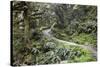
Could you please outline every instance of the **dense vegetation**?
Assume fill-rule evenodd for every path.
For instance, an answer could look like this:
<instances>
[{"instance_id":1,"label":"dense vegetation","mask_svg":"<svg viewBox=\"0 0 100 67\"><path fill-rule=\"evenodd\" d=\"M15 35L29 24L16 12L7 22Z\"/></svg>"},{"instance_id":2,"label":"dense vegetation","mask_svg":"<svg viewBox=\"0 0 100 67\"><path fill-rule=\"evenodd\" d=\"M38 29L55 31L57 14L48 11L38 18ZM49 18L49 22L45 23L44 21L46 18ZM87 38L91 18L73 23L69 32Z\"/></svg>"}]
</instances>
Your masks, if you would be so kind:
<instances>
[{"instance_id":1,"label":"dense vegetation","mask_svg":"<svg viewBox=\"0 0 100 67\"><path fill-rule=\"evenodd\" d=\"M13 1L12 4L12 18L13 28L12 32L13 36L13 43L12 47L13 47L12 53L13 51L12 57L13 55L12 60L13 60L12 65L31 65L48 64L63 63L82 62L96 61L97 59L96 55L97 49L97 8L96 6L86 5L81 5L65 4L47 3L30 2L18 1Z\"/></svg>"}]
</instances>

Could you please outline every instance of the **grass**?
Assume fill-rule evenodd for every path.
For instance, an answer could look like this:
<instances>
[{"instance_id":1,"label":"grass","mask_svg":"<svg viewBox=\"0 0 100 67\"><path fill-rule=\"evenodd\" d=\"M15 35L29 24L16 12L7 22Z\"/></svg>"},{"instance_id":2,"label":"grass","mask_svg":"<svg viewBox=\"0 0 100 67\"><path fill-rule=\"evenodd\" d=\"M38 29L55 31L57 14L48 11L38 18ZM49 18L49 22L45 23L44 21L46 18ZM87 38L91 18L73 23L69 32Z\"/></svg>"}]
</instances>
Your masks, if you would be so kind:
<instances>
[{"instance_id":1,"label":"grass","mask_svg":"<svg viewBox=\"0 0 100 67\"><path fill-rule=\"evenodd\" d=\"M97 43L96 37L92 36L94 35L89 34L81 33L83 34L79 34L78 36L73 36L73 38L72 38L74 42L81 44L87 44L85 45L89 44L93 46L96 46L96 41Z\"/></svg>"},{"instance_id":2,"label":"grass","mask_svg":"<svg viewBox=\"0 0 100 67\"><path fill-rule=\"evenodd\" d=\"M89 51L85 49L83 49L79 47L73 47L75 46L71 47L73 53L73 51L74 51L78 52L76 51L80 51L80 56L74 56L68 60L68 63L79 62L83 62L96 61L95 57L94 59L93 57L90 51Z\"/></svg>"}]
</instances>

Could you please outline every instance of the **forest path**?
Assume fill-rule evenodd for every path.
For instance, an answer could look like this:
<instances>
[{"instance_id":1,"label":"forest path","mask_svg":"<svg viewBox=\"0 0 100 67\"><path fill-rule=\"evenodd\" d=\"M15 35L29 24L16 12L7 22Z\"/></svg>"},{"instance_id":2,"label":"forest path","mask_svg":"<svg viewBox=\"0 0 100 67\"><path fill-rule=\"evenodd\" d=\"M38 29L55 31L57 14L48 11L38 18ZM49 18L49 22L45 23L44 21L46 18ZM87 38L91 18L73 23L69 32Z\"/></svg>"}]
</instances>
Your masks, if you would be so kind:
<instances>
[{"instance_id":1,"label":"forest path","mask_svg":"<svg viewBox=\"0 0 100 67\"><path fill-rule=\"evenodd\" d=\"M62 40L55 37L51 34L51 29L52 28L48 29L42 31L44 36L50 39L52 39L58 42L59 43L61 43L65 46L69 45L74 46L78 46L91 52L93 57L96 58L97 54L96 48L95 50L94 47L93 47L89 45L82 45L75 43Z\"/></svg>"},{"instance_id":2,"label":"forest path","mask_svg":"<svg viewBox=\"0 0 100 67\"><path fill-rule=\"evenodd\" d=\"M58 39L54 37L52 38L58 42L62 43L63 45L68 46L66 45L76 46L80 47L89 51L91 51L92 55L92 56L96 58L97 54L97 52L95 48L89 45L82 45L71 42L66 41Z\"/></svg>"}]
</instances>

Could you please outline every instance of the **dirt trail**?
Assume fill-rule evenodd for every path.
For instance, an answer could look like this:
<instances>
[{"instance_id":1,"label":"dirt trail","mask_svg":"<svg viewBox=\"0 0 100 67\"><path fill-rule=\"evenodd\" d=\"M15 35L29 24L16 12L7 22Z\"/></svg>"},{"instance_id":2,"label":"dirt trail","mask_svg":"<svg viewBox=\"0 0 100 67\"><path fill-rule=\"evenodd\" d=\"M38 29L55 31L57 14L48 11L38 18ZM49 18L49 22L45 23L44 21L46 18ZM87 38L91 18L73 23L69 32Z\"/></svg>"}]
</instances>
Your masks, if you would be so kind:
<instances>
[{"instance_id":1,"label":"dirt trail","mask_svg":"<svg viewBox=\"0 0 100 67\"><path fill-rule=\"evenodd\" d=\"M86 45L82 45L75 43L62 40L59 39L54 37L55 36L52 36L51 32L51 28L49 29L45 29L47 30L42 31L45 37L49 37L47 38L52 39L56 41L64 44L65 45L67 45L78 46L87 50L91 51L93 57L96 58L97 54L97 52L92 46Z\"/></svg>"}]
</instances>

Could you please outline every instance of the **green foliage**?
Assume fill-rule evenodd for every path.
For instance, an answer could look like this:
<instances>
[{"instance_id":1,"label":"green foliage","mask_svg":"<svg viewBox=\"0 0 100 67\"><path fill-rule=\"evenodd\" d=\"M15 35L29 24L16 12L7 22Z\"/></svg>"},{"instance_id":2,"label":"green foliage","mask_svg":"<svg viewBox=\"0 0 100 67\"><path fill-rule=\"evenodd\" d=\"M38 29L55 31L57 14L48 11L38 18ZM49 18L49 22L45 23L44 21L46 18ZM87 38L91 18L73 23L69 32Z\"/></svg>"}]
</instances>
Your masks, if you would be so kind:
<instances>
[{"instance_id":1,"label":"green foliage","mask_svg":"<svg viewBox=\"0 0 100 67\"><path fill-rule=\"evenodd\" d=\"M38 55L37 58L38 62L37 60L38 64L49 64L56 63L60 63L61 60L59 56L58 56L52 51L48 51L48 52Z\"/></svg>"},{"instance_id":2,"label":"green foliage","mask_svg":"<svg viewBox=\"0 0 100 67\"><path fill-rule=\"evenodd\" d=\"M61 59L62 60L67 60L68 58L68 56L70 52L70 50L63 48L59 48L57 52L57 54Z\"/></svg>"},{"instance_id":3,"label":"green foliage","mask_svg":"<svg viewBox=\"0 0 100 67\"><path fill-rule=\"evenodd\" d=\"M74 42L81 44L85 44L86 45L90 44L94 46L96 46L97 40L96 42L96 37L92 36L94 35L82 33L77 36L74 36L73 39Z\"/></svg>"},{"instance_id":4,"label":"green foliage","mask_svg":"<svg viewBox=\"0 0 100 67\"><path fill-rule=\"evenodd\" d=\"M69 64L71 61L71 63L74 62L83 62L96 61L95 57L94 59L93 56L92 57L91 52L85 49L83 49L78 47L75 47L71 48L71 51L69 57L69 62L68 60Z\"/></svg>"},{"instance_id":5,"label":"green foliage","mask_svg":"<svg viewBox=\"0 0 100 67\"><path fill-rule=\"evenodd\" d=\"M55 43L51 42L48 42L44 45L43 49L44 47L44 51L49 51L55 49L56 47Z\"/></svg>"}]
</instances>

